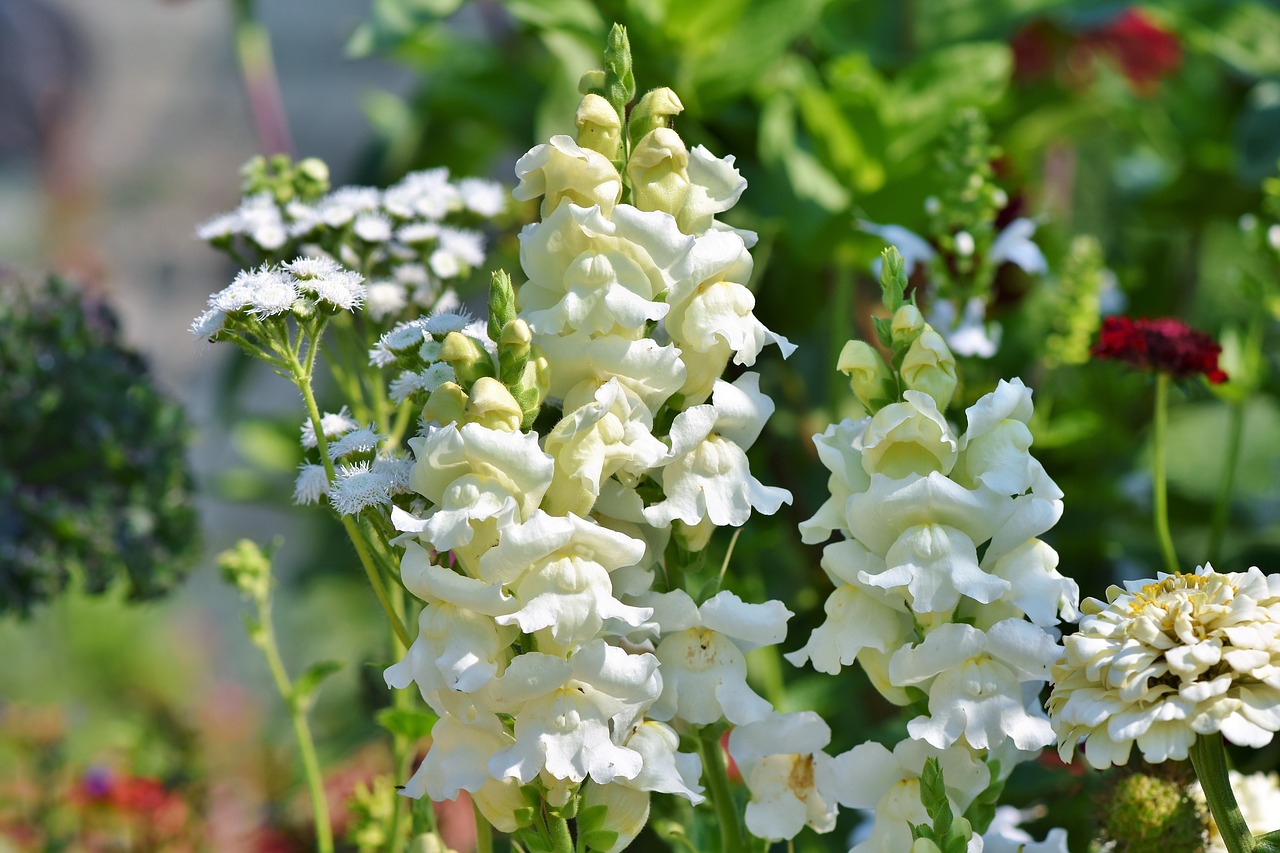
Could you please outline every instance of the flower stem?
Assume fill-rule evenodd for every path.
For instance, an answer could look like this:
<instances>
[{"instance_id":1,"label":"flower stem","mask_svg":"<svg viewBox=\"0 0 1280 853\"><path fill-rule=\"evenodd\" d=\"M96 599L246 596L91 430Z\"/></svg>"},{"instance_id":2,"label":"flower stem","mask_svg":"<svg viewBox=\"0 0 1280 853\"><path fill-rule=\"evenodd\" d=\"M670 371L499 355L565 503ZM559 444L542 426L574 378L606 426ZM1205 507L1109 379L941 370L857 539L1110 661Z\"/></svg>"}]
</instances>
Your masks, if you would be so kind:
<instances>
[{"instance_id":1,"label":"flower stem","mask_svg":"<svg viewBox=\"0 0 1280 853\"><path fill-rule=\"evenodd\" d=\"M1230 407L1230 416L1227 453L1218 495L1212 518L1210 540L1207 552L1209 562L1216 565L1220 561L1222 544L1225 536L1228 512L1231 502L1242 442L1244 423L1244 402L1233 402Z\"/></svg>"},{"instance_id":2,"label":"flower stem","mask_svg":"<svg viewBox=\"0 0 1280 853\"><path fill-rule=\"evenodd\" d=\"M1222 737L1219 732L1209 735L1199 735L1190 749L1190 756L1194 769L1202 787L1212 815L1229 853L1249 853L1255 849L1257 844L1242 814L1230 785Z\"/></svg>"},{"instance_id":3,"label":"flower stem","mask_svg":"<svg viewBox=\"0 0 1280 853\"><path fill-rule=\"evenodd\" d=\"M713 726L703 726L699 732L699 749L708 790L716 813L721 835L723 853L742 853L745 849L736 806L729 785L727 770L717 728Z\"/></svg>"},{"instance_id":4,"label":"flower stem","mask_svg":"<svg viewBox=\"0 0 1280 853\"><path fill-rule=\"evenodd\" d=\"M493 853L493 838L492 829L489 823L473 800L473 807L476 835L476 853Z\"/></svg>"},{"instance_id":5,"label":"flower stem","mask_svg":"<svg viewBox=\"0 0 1280 853\"><path fill-rule=\"evenodd\" d=\"M552 843L552 853L574 853L574 843L568 825L567 819L558 815L547 815L547 824Z\"/></svg>"},{"instance_id":6,"label":"flower stem","mask_svg":"<svg viewBox=\"0 0 1280 853\"><path fill-rule=\"evenodd\" d=\"M304 705L296 694L280 655L272 624L269 599L263 598L257 602L260 635L257 643L263 651L276 688L288 708L297 742L312 805L317 849L320 853L332 853L334 848L330 818L318 760Z\"/></svg>"},{"instance_id":7,"label":"flower stem","mask_svg":"<svg viewBox=\"0 0 1280 853\"><path fill-rule=\"evenodd\" d=\"M1166 570L1177 573L1180 568L1171 536L1169 524L1166 467L1166 442L1169 376L1157 372L1156 377L1153 434L1153 491L1154 521L1157 538Z\"/></svg>"}]
</instances>

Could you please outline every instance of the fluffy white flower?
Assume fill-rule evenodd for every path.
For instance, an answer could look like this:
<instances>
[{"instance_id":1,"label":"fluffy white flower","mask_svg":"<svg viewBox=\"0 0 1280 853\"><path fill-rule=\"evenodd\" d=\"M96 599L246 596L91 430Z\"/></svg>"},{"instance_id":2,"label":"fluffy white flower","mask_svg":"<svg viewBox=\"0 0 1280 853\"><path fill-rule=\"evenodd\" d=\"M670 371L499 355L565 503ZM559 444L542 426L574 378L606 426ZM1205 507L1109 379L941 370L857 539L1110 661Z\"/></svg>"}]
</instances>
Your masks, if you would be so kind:
<instances>
[{"instance_id":1,"label":"fluffy white flower","mask_svg":"<svg viewBox=\"0 0 1280 853\"><path fill-rule=\"evenodd\" d=\"M917 717L907 725L910 734L943 750L962 739L974 749L996 748L1009 738L1020 750L1036 750L1054 742L1053 730L1044 714L1028 712L1023 700L1024 684L1029 684L1038 695L1039 682L1045 682L1061 647L1040 628L1018 619L1006 619L984 632L970 625L952 623L941 625L929 632L921 643L902 647L893 654L889 668L890 680L897 686L918 686L929 692L929 714Z\"/></svg>"},{"instance_id":2,"label":"fluffy white flower","mask_svg":"<svg viewBox=\"0 0 1280 853\"><path fill-rule=\"evenodd\" d=\"M341 271L320 277L307 278L300 281L301 288L314 294L318 301L324 302L339 310L353 310L361 305L365 297L366 290L361 274L348 270Z\"/></svg>"},{"instance_id":3,"label":"fluffy white flower","mask_svg":"<svg viewBox=\"0 0 1280 853\"><path fill-rule=\"evenodd\" d=\"M289 235L277 204L269 192L264 192L244 198L234 215L236 220L235 227L237 232L247 237L262 249L268 251L273 251L282 247L287 241Z\"/></svg>"},{"instance_id":4,"label":"fluffy white flower","mask_svg":"<svg viewBox=\"0 0 1280 853\"><path fill-rule=\"evenodd\" d=\"M745 374L732 384L717 381L712 404L692 407L677 415L670 430L671 449L661 473L665 500L645 509L645 518L655 526L669 525L675 518L694 526L706 517L717 526L741 526L754 510L772 515L784 503L791 503L791 494L783 489L765 486L751 474L745 450L758 436L764 422L773 411L773 402L758 390L758 374Z\"/></svg>"},{"instance_id":5,"label":"fluffy white flower","mask_svg":"<svg viewBox=\"0 0 1280 853\"><path fill-rule=\"evenodd\" d=\"M190 330L193 336L202 339L208 339L221 332L225 326L227 315L225 311L217 308L211 308L194 319L190 326Z\"/></svg>"},{"instance_id":6,"label":"fluffy white flower","mask_svg":"<svg viewBox=\"0 0 1280 853\"><path fill-rule=\"evenodd\" d=\"M452 366L443 362L438 362L421 371L405 371L389 384L389 396L393 402L400 403L407 399L414 393L420 391L430 393L446 383L456 381L456 373Z\"/></svg>"},{"instance_id":7,"label":"fluffy white flower","mask_svg":"<svg viewBox=\"0 0 1280 853\"><path fill-rule=\"evenodd\" d=\"M439 167L410 173L395 185L387 189L383 196L383 204L386 210L397 217L408 219L420 216L430 220L440 220L462 203L459 189L450 183L447 168Z\"/></svg>"},{"instance_id":8,"label":"fluffy white flower","mask_svg":"<svg viewBox=\"0 0 1280 853\"><path fill-rule=\"evenodd\" d=\"M293 499L294 503L301 505L318 503L321 497L327 494L329 485L327 473L323 465L304 463L299 466L299 472L295 480Z\"/></svg>"},{"instance_id":9,"label":"fluffy white flower","mask_svg":"<svg viewBox=\"0 0 1280 853\"><path fill-rule=\"evenodd\" d=\"M361 462L354 465L343 465L337 469L334 482L331 486L328 494L331 504L340 515L354 515L372 506L390 504L392 483L385 473L372 470L370 464Z\"/></svg>"},{"instance_id":10,"label":"fluffy white flower","mask_svg":"<svg viewBox=\"0 0 1280 853\"><path fill-rule=\"evenodd\" d=\"M368 452L376 449L379 443L387 438L379 434L371 427L364 427L349 432L329 445L328 450L330 459L335 460L354 453Z\"/></svg>"},{"instance_id":11,"label":"fluffy white flower","mask_svg":"<svg viewBox=\"0 0 1280 853\"><path fill-rule=\"evenodd\" d=\"M314 255L303 255L283 264L283 268L291 273L298 281L314 278L321 278L342 272L342 266L331 257L316 254Z\"/></svg>"},{"instance_id":12,"label":"fluffy white flower","mask_svg":"<svg viewBox=\"0 0 1280 853\"><path fill-rule=\"evenodd\" d=\"M696 609L686 593L678 590L648 599L655 607L655 620L666 635L654 651L662 664L663 692L649 713L652 718L663 721L678 718L697 725L708 725L724 717L737 725L758 720L771 711L771 705L748 686L745 653L757 647L779 643L785 637L786 623L792 614L779 601L749 605L728 590L719 593Z\"/></svg>"},{"instance_id":13,"label":"fluffy white flower","mask_svg":"<svg viewBox=\"0 0 1280 853\"><path fill-rule=\"evenodd\" d=\"M354 234L362 240L372 243L383 243L389 241L392 236L392 223L390 218L379 212L366 212L358 215L355 219L352 229Z\"/></svg>"},{"instance_id":14,"label":"fluffy white flower","mask_svg":"<svg viewBox=\"0 0 1280 853\"><path fill-rule=\"evenodd\" d=\"M353 430L360 429L360 424L351 418L348 406L343 406L338 413L324 412L321 418L320 427L327 440L332 440ZM301 443L304 448L317 448L317 439L314 424L308 419L301 425Z\"/></svg>"},{"instance_id":15,"label":"fluffy white flower","mask_svg":"<svg viewBox=\"0 0 1280 853\"><path fill-rule=\"evenodd\" d=\"M613 742L610 728L628 730L661 690L657 659L649 654L632 655L599 639L580 648L569 660L539 652L526 653L512 660L503 676L495 682L495 704L514 717L515 744L497 754L488 762L489 773L498 778L512 777L526 784L545 770L552 778L580 782L587 778L604 785L618 779L634 779L644 769L641 753Z\"/></svg>"},{"instance_id":16,"label":"fluffy white flower","mask_svg":"<svg viewBox=\"0 0 1280 853\"><path fill-rule=\"evenodd\" d=\"M479 178L469 177L459 181L458 190L463 206L472 212L485 217L493 217L505 212L507 204L507 189L498 182Z\"/></svg>"},{"instance_id":17,"label":"fluffy white flower","mask_svg":"<svg viewBox=\"0 0 1280 853\"><path fill-rule=\"evenodd\" d=\"M1243 573L1218 573L1206 565L1192 574L1159 574L1154 581L1125 581L1124 588L1110 587L1106 602L1088 598L1083 604L1079 631L1064 639L1065 655L1053 668L1054 688L1048 706L1064 761L1069 758L1082 738L1087 761L1098 768L1126 763L1135 743L1146 761L1184 760L1197 735L1219 732L1232 743L1256 747L1267 745L1280 726L1280 576L1264 574L1255 567Z\"/></svg>"},{"instance_id":18,"label":"fluffy white flower","mask_svg":"<svg viewBox=\"0 0 1280 853\"><path fill-rule=\"evenodd\" d=\"M582 148L568 135L552 136L549 142L536 146L518 160L515 169L519 182L512 194L516 200L524 201L542 197L541 215L546 220L564 199L587 208L598 204L606 216L610 215L621 194L622 186L620 176L608 158L596 151Z\"/></svg>"},{"instance_id":19,"label":"fluffy white flower","mask_svg":"<svg viewBox=\"0 0 1280 853\"><path fill-rule=\"evenodd\" d=\"M744 814L747 828L757 838L781 840L794 838L807 824L820 834L834 830L838 809L840 779L832 758L822 751L830 741L830 728L814 711L785 714L773 713L763 719L733 728L727 746L751 795Z\"/></svg>"},{"instance_id":20,"label":"fluffy white flower","mask_svg":"<svg viewBox=\"0 0 1280 853\"><path fill-rule=\"evenodd\" d=\"M385 279L371 282L367 285L366 302L366 310L375 321L380 322L390 316L398 314L406 308L408 303L408 293L404 284L400 282Z\"/></svg>"}]
</instances>

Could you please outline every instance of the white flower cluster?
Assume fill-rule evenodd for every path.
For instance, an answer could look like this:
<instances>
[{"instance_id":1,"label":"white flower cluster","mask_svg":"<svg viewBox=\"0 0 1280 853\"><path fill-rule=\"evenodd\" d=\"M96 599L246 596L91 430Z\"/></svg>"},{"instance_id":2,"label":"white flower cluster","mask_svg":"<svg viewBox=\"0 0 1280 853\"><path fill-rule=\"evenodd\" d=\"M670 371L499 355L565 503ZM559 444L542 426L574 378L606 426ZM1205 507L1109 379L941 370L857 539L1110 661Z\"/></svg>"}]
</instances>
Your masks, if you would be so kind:
<instances>
[{"instance_id":1,"label":"white flower cluster","mask_svg":"<svg viewBox=\"0 0 1280 853\"><path fill-rule=\"evenodd\" d=\"M830 499L801 528L803 541L817 544L838 532L841 539L825 546L821 565L836 587L825 605L827 619L788 660L834 675L857 660L886 699L918 711L908 724L909 736L892 751L870 742L848 753L860 769L844 799L852 806L875 810L871 833L854 850L893 853L911 848L910 824L927 822L917 783L926 758L939 759L953 810L959 816L989 785L1001 783L1015 764L1053 742L1054 734L1037 698L1059 653L1053 629L1059 617L1074 618L1078 593L1074 582L1056 572L1057 554L1038 537L1054 525L1062 513L1061 492L1030 453L1031 392L1018 380L1003 382L966 411L967 429L957 433L943 414L956 386L954 358L913 306L905 305L893 316L891 341L902 365L895 378L870 346L853 341L841 356L841 366L873 416L834 424L815 440L820 460L830 471ZM990 758L999 762L996 775L987 765Z\"/></svg>"},{"instance_id":2,"label":"white flower cluster","mask_svg":"<svg viewBox=\"0 0 1280 853\"><path fill-rule=\"evenodd\" d=\"M391 513L405 551L400 573L407 588L424 602L417 641L385 675L394 688L414 683L439 718L428 755L404 792L447 800L466 790L497 829L515 831L527 806L519 787L535 783L553 807L580 795L582 806L605 805L616 851L630 842L647 820L651 791L702 801L700 757L679 751L679 731L728 719L745 726L767 718L773 709L746 684L745 652L784 639L789 612L778 602L751 605L725 590L698 604L680 587L660 592L654 581L674 531L685 550L701 550L716 526L740 526L753 511L773 513L791 496L754 479L745 457L774 407L752 372L729 384L717 378L730 359L750 366L767 341L791 348L752 316L750 234L723 227L714 217L732 206L746 185L731 164L696 147L691 154L664 122L637 142L622 176L611 161L624 129L617 111L599 96L588 94L579 113L579 139L557 136L519 160L517 199L542 199L542 219L521 233L521 258L529 281L521 288L519 316L496 276L487 325L442 315L390 331L372 357L398 361L412 351L426 365L416 390L427 392L423 433L409 442L416 460L408 479L417 503ZM529 429L542 401L560 400L562 417L544 436ZM760 778L787 781L776 756L760 754ZM658 89L644 104L675 96ZM609 157L588 144L616 146Z\"/></svg>"},{"instance_id":3,"label":"white flower cluster","mask_svg":"<svg viewBox=\"0 0 1280 853\"><path fill-rule=\"evenodd\" d=\"M410 173L397 184L384 190L372 187L344 186L317 197L304 199L291 192L285 202L269 189L248 193L237 210L217 216L197 228L197 238L228 247L238 244L248 252L275 261L298 253L333 258L367 276L363 309L376 323L401 314L410 306L431 307L445 294L454 305L456 301L443 286L484 265L486 245L483 233L451 220L483 221L502 214L506 208L505 188L495 182L473 178L451 181L445 167Z\"/></svg>"},{"instance_id":4,"label":"white flower cluster","mask_svg":"<svg viewBox=\"0 0 1280 853\"><path fill-rule=\"evenodd\" d=\"M1083 738L1085 758L1096 768L1126 763L1135 744L1146 761L1184 760L1198 735L1218 733L1234 744L1264 747L1280 729L1280 576L1264 574L1256 567L1242 573L1218 573L1207 565L1187 574L1159 574L1155 580L1126 581L1123 588L1109 587L1106 601L1086 599L1079 631L1065 638L1065 655L1053 671L1054 689L1048 704L1062 757L1067 760Z\"/></svg>"},{"instance_id":5,"label":"white flower cluster","mask_svg":"<svg viewBox=\"0 0 1280 853\"><path fill-rule=\"evenodd\" d=\"M367 290L362 276L325 257L301 257L279 266L264 265L256 269L241 270L229 286L209 297L207 310L197 317L189 327L197 338L210 339L228 329L234 330L242 322L254 323L278 316L309 317L319 311L333 313L356 310L365 300Z\"/></svg>"}]
</instances>

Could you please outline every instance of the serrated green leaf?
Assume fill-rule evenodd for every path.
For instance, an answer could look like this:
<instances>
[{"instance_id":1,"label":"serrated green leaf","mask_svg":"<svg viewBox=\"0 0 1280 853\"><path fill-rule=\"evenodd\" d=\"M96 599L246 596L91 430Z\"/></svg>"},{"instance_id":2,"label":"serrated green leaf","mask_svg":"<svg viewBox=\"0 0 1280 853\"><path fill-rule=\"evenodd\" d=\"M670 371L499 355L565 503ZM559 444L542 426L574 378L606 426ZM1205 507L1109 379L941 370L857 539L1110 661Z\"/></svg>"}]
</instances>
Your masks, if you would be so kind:
<instances>
[{"instance_id":1,"label":"serrated green leaf","mask_svg":"<svg viewBox=\"0 0 1280 853\"><path fill-rule=\"evenodd\" d=\"M375 720L378 725L395 735L405 738L410 741L416 741L430 735L438 716L428 709L410 708L383 708L376 713Z\"/></svg>"}]
</instances>

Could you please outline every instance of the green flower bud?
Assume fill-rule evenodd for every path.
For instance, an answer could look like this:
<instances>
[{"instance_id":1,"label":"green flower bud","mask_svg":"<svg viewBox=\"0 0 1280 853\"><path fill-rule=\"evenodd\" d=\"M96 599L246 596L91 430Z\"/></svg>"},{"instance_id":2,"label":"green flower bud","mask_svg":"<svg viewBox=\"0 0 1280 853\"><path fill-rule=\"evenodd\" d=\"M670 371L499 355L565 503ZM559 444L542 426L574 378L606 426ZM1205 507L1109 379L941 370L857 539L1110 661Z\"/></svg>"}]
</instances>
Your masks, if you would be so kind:
<instances>
[{"instance_id":1,"label":"green flower bud","mask_svg":"<svg viewBox=\"0 0 1280 853\"><path fill-rule=\"evenodd\" d=\"M479 377L472 386L461 420L467 423L477 423L494 430L513 431L520 429L523 418L523 409L504 384L491 377Z\"/></svg>"},{"instance_id":2,"label":"green flower bud","mask_svg":"<svg viewBox=\"0 0 1280 853\"><path fill-rule=\"evenodd\" d=\"M691 189L687 170L689 155L683 141L675 131L665 127L659 127L649 132L635 147L627 164L627 174L630 181L633 205L644 211L661 211L677 215Z\"/></svg>"},{"instance_id":3,"label":"green flower bud","mask_svg":"<svg viewBox=\"0 0 1280 853\"><path fill-rule=\"evenodd\" d=\"M505 325L516 318L517 312L517 300L513 284L509 275L503 269L492 273L488 302L489 315L487 329L489 337L493 340L497 341Z\"/></svg>"},{"instance_id":4,"label":"green flower bud","mask_svg":"<svg viewBox=\"0 0 1280 853\"><path fill-rule=\"evenodd\" d=\"M257 601L265 601L269 593L271 581L271 560L255 542L242 538L233 548L223 551L217 559L220 570L225 580L235 586L242 596Z\"/></svg>"},{"instance_id":5,"label":"green flower bud","mask_svg":"<svg viewBox=\"0 0 1280 853\"><path fill-rule=\"evenodd\" d=\"M510 386L518 384L531 354L532 332L525 320L518 318L504 325L499 337L499 353L500 377L504 383Z\"/></svg>"},{"instance_id":6,"label":"green flower bud","mask_svg":"<svg viewBox=\"0 0 1280 853\"><path fill-rule=\"evenodd\" d=\"M1121 769L1114 788L1102 802L1102 828L1105 839L1116 843L1116 849L1142 853L1188 853L1205 850L1205 823L1199 807L1187 793L1187 784L1191 781L1189 768L1170 762L1156 767L1142 764L1137 770Z\"/></svg>"},{"instance_id":7,"label":"green flower bud","mask_svg":"<svg viewBox=\"0 0 1280 853\"><path fill-rule=\"evenodd\" d=\"M316 199L328 192L331 186L329 168L325 162L317 158L311 157L299 161L294 170L293 183L298 196L305 201Z\"/></svg>"},{"instance_id":8,"label":"green flower bud","mask_svg":"<svg viewBox=\"0 0 1280 853\"><path fill-rule=\"evenodd\" d=\"M849 377L851 388L861 404L871 413L898 399L894 375L876 350L863 341L851 340L842 348L837 365L838 371Z\"/></svg>"},{"instance_id":9,"label":"green flower bud","mask_svg":"<svg viewBox=\"0 0 1280 853\"><path fill-rule=\"evenodd\" d=\"M478 379L485 376L492 376L494 372L491 356L478 341L460 332L450 332L442 342L440 359L453 367L459 383L468 388Z\"/></svg>"},{"instance_id":10,"label":"green flower bud","mask_svg":"<svg viewBox=\"0 0 1280 853\"><path fill-rule=\"evenodd\" d=\"M641 139L655 128L671 128L671 119L685 109L674 91L665 87L648 91L632 111L629 120L628 131L633 141Z\"/></svg>"},{"instance_id":11,"label":"green flower bud","mask_svg":"<svg viewBox=\"0 0 1280 853\"><path fill-rule=\"evenodd\" d=\"M409 849L409 853L457 853L453 849L448 847L440 836L434 833L425 833L412 840Z\"/></svg>"},{"instance_id":12,"label":"green flower bud","mask_svg":"<svg viewBox=\"0 0 1280 853\"><path fill-rule=\"evenodd\" d=\"M956 362L944 339L931 327L927 325L907 351L900 369L901 378L908 389L921 391L933 398L940 412L944 413L957 387Z\"/></svg>"},{"instance_id":13,"label":"green flower bud","mask_svg":"<svg viewBox=\"0 0 1280 853\"><path fill-rule=\"evenodd\" d=\"M606 76L605 71L598 69L594 69L586 72L582 75L578 84L578 90L579 94L584 95L603 91L606 83Z\"/></svg>"},{"instance_id":14,"label":"green flower bud","mask_svg":"<svg viewBox=\"0 0 1280 853\"><path fill-rule=\"evenodd\" d=\"M453 382L446 382L430 394L421 412L422 420L426 423L437 423L443 425L463 421L468 400L467 392L459 385Z\"/></svg>"},{"instance_id":15,"label":"green flower bud","mask_svg":"<svg viewBox=\"0 0 1280 853\"><path fill-rule=\"evenodd\" d=\"M580 832L585 824L584 840L588 848L606 853L618 853L632 842L647 823L650 810L650 792L619 784L602 785L588 780L582 787L581 816L579 820Z\"/></svg>"},{"instance_id":16,"label":"green flower bud","mask_svg":"<svg viewBox=\"0 0 1280 853\"><path fill-rule=\"evenodd\" d=\"M611 160L617 160L621 144L622 124L618 114L605 98L596 94L586 94L579 106L575 118L575 123L578 130L576 141L582 147L597 151Z\"/></svg>"},{"instance_id":17,"label":"green flower bud","mask_svg":"<svg viewBox=\"0 0 1280 853\"><path fill-rule=\"evenodd\" d=\"M924 319L920 311L913 305L908 304L902 306L894 313L891 323L891 342L895 351L901 351L907 349L919 336L926 326Z\"/></svg>"}]
</instances>

